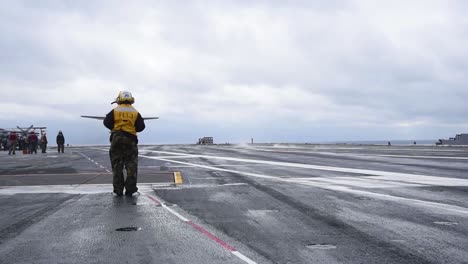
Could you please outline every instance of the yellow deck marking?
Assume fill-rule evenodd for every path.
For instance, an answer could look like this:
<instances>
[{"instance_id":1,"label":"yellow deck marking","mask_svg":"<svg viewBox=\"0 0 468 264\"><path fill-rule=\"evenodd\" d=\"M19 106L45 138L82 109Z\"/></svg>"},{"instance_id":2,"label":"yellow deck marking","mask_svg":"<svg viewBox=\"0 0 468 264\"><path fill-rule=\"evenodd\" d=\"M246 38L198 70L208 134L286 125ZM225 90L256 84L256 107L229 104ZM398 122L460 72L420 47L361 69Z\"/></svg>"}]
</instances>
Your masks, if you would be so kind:
<instances>
[{"instance_id":1,"label":"yellow deck marking","mask_svg":"<svg viewBox=\"0 0 468 264\"><path fill-rule=\"evenodd\" d=\"M174 172L174 180L176 184L181 184L183 183L181 173L179 172Z\"/></svg>"}]
</instances>

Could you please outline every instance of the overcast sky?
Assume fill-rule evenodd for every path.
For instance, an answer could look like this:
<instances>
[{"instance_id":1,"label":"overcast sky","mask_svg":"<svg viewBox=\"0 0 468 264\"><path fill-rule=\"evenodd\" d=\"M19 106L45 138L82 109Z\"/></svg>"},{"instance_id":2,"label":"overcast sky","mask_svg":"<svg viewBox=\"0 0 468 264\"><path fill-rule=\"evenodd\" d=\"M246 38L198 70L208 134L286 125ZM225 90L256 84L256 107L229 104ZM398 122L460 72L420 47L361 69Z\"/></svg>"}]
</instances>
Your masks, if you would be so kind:
<instances>
[{"instance_id":1,"label":"overcast sky","mask_svg":"<svg viewBox=\"0 0 468 264\"><path fill-rule=\"evenodd\" d=\"M426 139L447 138L468 130L468 7L468 1L427 0L395 1L356 0L290 1L41 1L1 0L0 8L0 128L31 125L48 126L48 134L55 136L60 128L70 144L107 143L108 131L100 121L81 119L79 115L104 115L112 109L110 103L121 90L130 90L136 99L135 106L143 116L160 116L160 120L147 122L147 129L139 135L141 143L193 143L202 136L213 136L218 143L230 142L235 143L249 142L252 136L256 142L310 142L355 140Z\"/></svg>"}]
</instances>

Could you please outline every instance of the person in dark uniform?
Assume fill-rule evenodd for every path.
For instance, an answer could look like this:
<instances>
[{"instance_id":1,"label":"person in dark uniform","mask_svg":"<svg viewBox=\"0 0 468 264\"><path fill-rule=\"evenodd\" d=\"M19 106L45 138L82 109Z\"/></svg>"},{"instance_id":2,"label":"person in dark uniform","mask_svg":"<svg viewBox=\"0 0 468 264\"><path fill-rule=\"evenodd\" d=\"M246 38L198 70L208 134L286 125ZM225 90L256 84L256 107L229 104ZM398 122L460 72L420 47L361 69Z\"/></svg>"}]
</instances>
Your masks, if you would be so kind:
<instances>
[{"instance_id":1,"label":"person in dark uniform","mask_svg":"<svg viewBox=\"0 0 468 264\"><path fill-rule=\"evenodd\" d=\"M119 104L107 114L103 122L105 127L111 130L111 138L110 157L113 174L113 191L117 196L122 196L125 187L125 195L130 196L138 190L137 186L138 158L138 145L137 132L142 132L145 128L144 120L136 109L132 105L135 101L131 93L127 91L121 91L116 99L113 103ZM127 172L127 177L125 181L123 172L124 166Z\"/></svg>"},{"instance_id":2,"label":"person in dark uniform","mask_svg":"<svg viewBox=\"0 0 468 264\"><path fill-rule=\"evenodd\" d=\"M37 153L38 138L35 132L36 131L30 132L28 139L30 146L30 154L32 154L34 152L36 155Z\"/></svg>"},{"instance_id":3,"label":"person in dark uniform","mask_svg":"<svg viewBox=\"0 0 468 264\"><path fill-rule=\"evenodd\" d=\"M47 138L46 133L43 133L40 140L40 144L42 152L42 153L46 153L48 141Z\"/></svg>"},{"instance_id":4,"label":"person in dark uniform","mask_svg":"<svg viewBox=\"0 0 468 264\"><path fill-rule=\"evenodd\" d=\"M64 149L65 139L61 130L58 133L58 134L56 138L57 147L58 153L64 153Z\"/></svg>"}]
</instances>

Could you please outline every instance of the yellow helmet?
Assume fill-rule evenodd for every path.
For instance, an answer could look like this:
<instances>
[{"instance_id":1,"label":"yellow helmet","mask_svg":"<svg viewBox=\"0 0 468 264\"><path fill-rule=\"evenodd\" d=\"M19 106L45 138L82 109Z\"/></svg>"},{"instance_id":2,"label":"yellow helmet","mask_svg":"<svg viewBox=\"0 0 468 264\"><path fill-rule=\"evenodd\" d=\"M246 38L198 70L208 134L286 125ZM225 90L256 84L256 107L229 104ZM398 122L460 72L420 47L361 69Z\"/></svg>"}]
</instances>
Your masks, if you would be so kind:
<instances>
[{"instance_id":1,"label":"yellow helmet","mask_svg":"<svg viewBox=\"0 0 468 264\"><path fill-rule=\"evenodd\" d=\"M133 104L135 101L134 97L132 95L129 91L120 91L118 95L118 96L113 103L122 104Z\"/></svg>"}]
</instances>

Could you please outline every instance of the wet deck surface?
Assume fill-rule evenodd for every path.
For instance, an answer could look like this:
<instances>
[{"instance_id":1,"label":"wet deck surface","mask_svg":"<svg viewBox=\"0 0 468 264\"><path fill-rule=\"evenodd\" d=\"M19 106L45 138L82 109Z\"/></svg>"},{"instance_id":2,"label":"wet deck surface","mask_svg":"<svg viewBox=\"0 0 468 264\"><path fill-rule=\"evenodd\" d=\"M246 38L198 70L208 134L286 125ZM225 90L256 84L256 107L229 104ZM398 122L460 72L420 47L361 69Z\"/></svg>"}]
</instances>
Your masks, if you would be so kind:
<instances>
[{"instance_id":1,"label":"wet deck surface","mask_svg":"<svg viewBox=\"0 0 468 264\"><path fill-rule=\"evenodd\" d=\"M139 183L140 193L130 197L113 196L108 151L107 147L87 147L67 149L65 154L55 153L7 156L7 152L0 152L0 262L17 263L296 263L466 263L468 254L468 148L451 147L406 146L279 145L230 146L178 146L140 146ZM181 171L184 184L174 185L173 171Z\"/></svg>"},{"instance_id":2,"label":"wet deck surface","mask_svg":"<svg viewBox=\"0 0 468 264\"><path fill-rule=\"evenodd\" d=\"M31 173L25 174L3 175L0 179L0 186L23 186L46 185L72 185L95 184L107 184L112 181L112 173L98 173L100 172L92 173L72 173L47 173L37 174ZM173 172L146 172L139 177L139 183L172 183L174 178Z\"/></svg>"}]
</instances>

